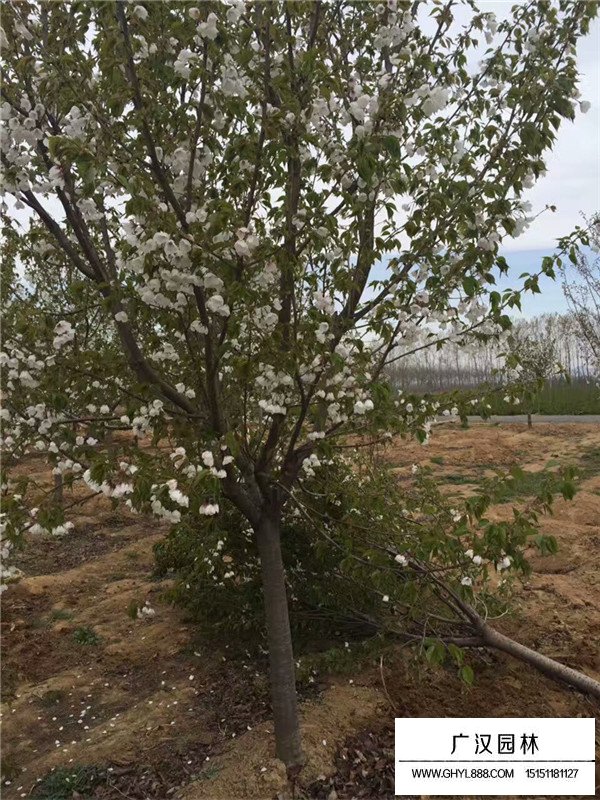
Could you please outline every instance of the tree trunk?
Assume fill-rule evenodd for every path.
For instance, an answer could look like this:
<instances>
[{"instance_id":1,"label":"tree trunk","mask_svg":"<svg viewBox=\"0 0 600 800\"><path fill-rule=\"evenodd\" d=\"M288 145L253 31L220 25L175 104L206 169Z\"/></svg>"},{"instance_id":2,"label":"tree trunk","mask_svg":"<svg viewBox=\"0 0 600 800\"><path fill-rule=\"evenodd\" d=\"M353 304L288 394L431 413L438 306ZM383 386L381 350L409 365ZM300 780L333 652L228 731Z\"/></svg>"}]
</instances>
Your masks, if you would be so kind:
<instances>
[{"instance_id":1,"label":"tree trunk","mask_svg":"<svg viewBox=\"0 0 600 800\"><path fill-rule=\"evenodd\" d=\"M270 686L275 728L276 753L286 766L289 778L293 779L299 772L304 762L301 742L295 680L295 669L285 583L284 565L282 561L279 520L264 514L255 529L261 563L262 579L270 665Z\"/></svg>"},{"instance_id":2,"label":"tree trunk","mask_svg":"<svg viewBox=\"0 0 600 800\"><path fill-rule=\"evenodd\" d=\"M560 663L515 641L491 628L486 624L480 627L483 643L507 653L520 660L532 665L552 679L563 681L585 693L600 699L600 684L592 678Z\"/></svg>"},{"instance_id":3,"label":"tree trunk","mask_svg":"<svg viewBox=\"0 0 600 800\"><path fill-rule=\"evenodd\" d=\"M441 590L440 597L455 612L457 608L462 612L463 622L472 627L469 635L458 637L441 637L442 641L464 647L493 647L533 666L552 679L566 683L582 692L600 699L600 682L584 674L550 658L512 639L489 626L485 619L472 606L453 591L433 572L415 562L420 573L431 580ZM408 640L422 642L422 636L408 634ZM394 558L397 554L392 551L388 551ZM403 637L407 639L406 632Z\"/></svg>"},{"instance_id":4,"label":"tree trunk","mask_svg":"<svg viewBox=\"0 0 600 800\"><path fill-rule=\"evenodd\" d=\"M55 474L53 478L54 488L54 500L57 504L62 506L63 502L63 478L62 473L58 474Z\"/></svg>"},{"instance_id":5,"label":"tree trunk","mask_svg":"<svg viewBox=\"0 0 600 800\"><path fill-rule=\"evenodd\" d=\"M532 416L531 412L528 412L527 415L527 424L529 429L533 428L532 427Z\"/></svg>"}]
</instances>

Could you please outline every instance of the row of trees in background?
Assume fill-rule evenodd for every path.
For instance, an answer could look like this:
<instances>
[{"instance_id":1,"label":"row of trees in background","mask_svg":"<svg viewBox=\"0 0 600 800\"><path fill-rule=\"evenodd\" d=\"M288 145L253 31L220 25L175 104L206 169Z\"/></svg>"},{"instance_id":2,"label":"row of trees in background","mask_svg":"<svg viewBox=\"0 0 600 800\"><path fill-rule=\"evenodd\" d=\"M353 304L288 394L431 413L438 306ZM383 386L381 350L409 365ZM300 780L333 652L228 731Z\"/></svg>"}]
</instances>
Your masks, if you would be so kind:
<instances>
[{"instance_id":1,"label":"row of trees in background","mask_svg":"<svg viewBox=\"0 0 600 800\"><path fill-rule=\"evenodd\" d=\"M591 256L581 251L574 261L574 268L568 271L563 271L563 288L576 328L576 334L592 365L592 373L597 379L600 375L600 254L600 214L597 213L589 222L590 238L590 247L595 256Z\"/></svg>"},{"instance_id":2,"label":"row of trees in background","mask_svg":"<svg viewBox=\"0 0 600 800\"><path fill-rule=\"evenodd\" d=\"M511 349L510 343L506 339L484 341L472 340L468 346L458 342L450 342L442 349L426 348L400 359L389 367L389 375L394 387L410 392L440 392L460 388L473 388L484 383L500 382L506 353ZM541 344L552 342L555 361L571 379L574 384L591 382L597 372L595 354L581 332L581 321L590 319L581 309L578 315L574 312L566 314L545 314L529 319L515 321L510 335L517 340L527 339ZM587 321L585 328L593 339L594 326ZM573 295L583 298L583 293ZM555 378L560 379L559 370ZM595 329L598 336L599 324Z\"/></svg>"}]
</instances>

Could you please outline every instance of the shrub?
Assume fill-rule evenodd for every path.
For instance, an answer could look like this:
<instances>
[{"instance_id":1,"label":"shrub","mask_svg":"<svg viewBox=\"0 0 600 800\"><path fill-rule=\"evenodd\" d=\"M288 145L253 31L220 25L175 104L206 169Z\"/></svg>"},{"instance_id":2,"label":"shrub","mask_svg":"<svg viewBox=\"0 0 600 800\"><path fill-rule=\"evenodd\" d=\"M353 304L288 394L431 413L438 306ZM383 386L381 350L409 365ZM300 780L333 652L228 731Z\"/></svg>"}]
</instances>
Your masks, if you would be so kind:
<instances>
[{"instance_id":1,"label":"shrub","mask_svg":"<svg viewBox=\"0 0 600 800\"><path fill-rule=\"evenodd\" d=\"M331 650L334 660L345 661L335 653L347 643L390 630L418 635L425 607L431 613L441 606L433 584L425 579L427 569L440 570L447 582L472 602L483 602L488 610L504 610L509 593L510 577L529 570L522 550L531 542L547 552L554 544L536 533L537 514L549 509L553 497L547 486L508 522L491 522L484 517L487 507L511 487L519 476L509 473L484 482L478 494L463 501L443 496L426 467L402 480L386 465L362 460L316 468L288 503L282 535L292 630L297 654ZM232 505L223 505L220 517L201 518L194 527L188 523L174 526L166 540L155 546L158 574L176 573L176 583L168 596L186 609L203 634L245 647L264 643L260 568L251 529ZM551 491L571 493L572 483L556 473ZM451 625L437 628L438 634L451 633ZM502 581L489 579L496 571L502 572ZM435 625L427 635L435 635Z\"/></svg>"},{"instance_id":2,"label":"shrub","mask_svg":"<svg viewBox=\"0 0 600 800\"><path fill-rule=\"evenodd\" d=\"M100 639L96 632L90 626L82 626L75 629L73 633L73 637L76 643L85 646L94 646L99 645Z\"/></svg>"},{"instance_id":3,"label":"shrub","mask_svg":"<svg viewBox=\"0 0 600 800\"><path fill-rule=\"evenodd\" d=\"M286 568L292 628L296 644L310 647L313 642L340 637L359 638L375 630L369 616L376 618L381 599L379 593L365 591L364 587L347 579L343 565L347 555L340 535L362 511L351 503L353 487L340 481L336 491L324 490L325 475L321 474L310 482L314 505L309 510L290 505L282 532L282 546ZM171 570L177 572L178 580L170 595L175 602L184 606L206 635L231 637L247 647L253 641L263 643L263 604L258 556L251 529L232 504L223 503L219 517L200 518L195 525L181 524L174 527L166 540L155 547L158 573L164 574ZM314 507L318 507L321 536L315 541ZM331 473L326 480L332 487L337 480ZM328 537L329 528L336 534L337 540Z\"/></svg>"}]
</instances>

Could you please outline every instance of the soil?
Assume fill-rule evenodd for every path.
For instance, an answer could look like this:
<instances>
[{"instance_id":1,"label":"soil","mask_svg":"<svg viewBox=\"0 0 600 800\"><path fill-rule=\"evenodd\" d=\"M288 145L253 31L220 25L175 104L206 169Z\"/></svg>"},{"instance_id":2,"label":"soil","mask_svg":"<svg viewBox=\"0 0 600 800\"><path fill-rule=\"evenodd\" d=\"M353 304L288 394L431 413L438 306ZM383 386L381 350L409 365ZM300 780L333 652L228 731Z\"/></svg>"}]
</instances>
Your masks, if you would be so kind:
<instances>
[{"instance_id":1,"label":"soil","mask_svg":"<svg viewBox=\"0 0 600 800\"><path fill-rule=\"evenodd\" d=\"M101 776L95 788L82 792L42 795L56 800L60 797L218 799L273 798L285 791L285 778L273 752L272 729L262 666L233 659L200 641L180 610L171 606L165 596L171 580L152 578L153 546L167 529L140 517L115 511L107 502L75 507L74 532L60 539L33 536L20 559L23 578L2 596L4 750L2 764L4 798L32 797L62 768L95 767ZM557 501L553 516L542 518L542 529L557 537L561 550L551 557L532 556L534 572L520 590L515 613L497 625L503 632L600 680L600 425L559 425L538 423L531 432L519 425L479 425L468 430L440 426L427 447L400 441L387 454L402 479L414 463L430 465L452 492L465 492L488 471L518 464L532 471L574 461L587 465L574 502ZM501 654L485 653L477 657L475 686L469 688L459 681L454 671L417 665L409 650L399 648L356 676L323 680L319 695L303 703L303 729L308 761L296 796L336 799L393 797L393 721L395 716L599 716L598 703L546 679L536 671ZM127 611L148 600L156 614L149 620L132 618ZM33 460L22 468L42 471Z\"/></svg>"}]
</instances>

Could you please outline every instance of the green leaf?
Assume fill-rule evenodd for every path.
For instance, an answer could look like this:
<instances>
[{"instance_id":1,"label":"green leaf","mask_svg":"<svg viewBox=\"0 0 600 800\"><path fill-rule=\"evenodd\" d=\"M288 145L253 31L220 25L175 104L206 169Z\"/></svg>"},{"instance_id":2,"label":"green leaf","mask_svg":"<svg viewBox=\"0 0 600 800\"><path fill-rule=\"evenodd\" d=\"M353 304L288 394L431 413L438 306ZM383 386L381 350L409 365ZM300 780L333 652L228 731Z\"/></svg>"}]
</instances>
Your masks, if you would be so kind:
<instances>
[{"instance_id":1,"label":"green leaf","mask_svg":"<svg viewBox=\"0 0 600 800\"><path fill-rule=\"evenodd\" d=\"M448 650L459 668L463 665L464 659L464 652L461 648L451 642L448 646Z\"/></svg>"},{"instance_id":2,"label":"green leaf","mask_svg":"<svg viewBox=\"0 0 600 800\"><path fill-rule=\"evenodd\" d=\"M445 648L441 642L437 641L431 643L426 649L425 654L426 660L433 665L442 665L446 656L446 652Z\"/></svg>"},{"instance_id":3,"label":"green leaf","mask_svg":"<svg viewBox=\"0 0 600 800\"><path fill-rule=\"evenodd\" d=\"M357 160L357 170L360 176L366 183L370 183L371 178L373 174L373 164L370 158L364 156L360 156Z\"/></svg>"},{"instance_id":4,"label":"green leaf","mask_svg":"<svg viewBox=\"0 0 600 800\"><path fill-rule=\"evenodd\" d=\"M383 139L383 143L386 149L390 154L396 158L400 158L401 154L401 150L399 142L396 136L384 136Z\"/></svg>"},{"instance_id":5,"label":"green leaf","mask_svg":"<svg viewBox=\"0 0 600 800\"><path fill-rule=\"evenodd\" d=\"M478 284L477 280L472 276L466 276L462 282L462 286L465 293L468 297L474 297Z\"/></svg>"},{"instance_id":6,"label":"green leaf","mask_svg":"<svg viewBox=\"0 0 600 800\"><path fill-rule=\"evenodd\" d=\"M535 154L539 151L541 142L541 137L537 126L530 122L524 124L520 134L522 143L523 143L529 153Z\"/></svg>"},{"instance_id":7,"label":"green leaf","mask_svg":"<svg viewBox=\"0 0 600 800\"><path fill-rule=\"evenodd\" d=\"M460 668L459 673L461 680L468 685L472 686L474 682L474 673L472 668L468 665L465 665Z\"/></svg>"},{"instance_id":8,"label":"green leaf","mask_svg":"<svg viewBox=\"0 0 600 800\"><path fill-rule=\"evenodd\" d=\"M489 299L491 306L493 310L497 310L500 306L501 299L501 295L496 291L490 293Z\"/></svg>"}]
</instances>

